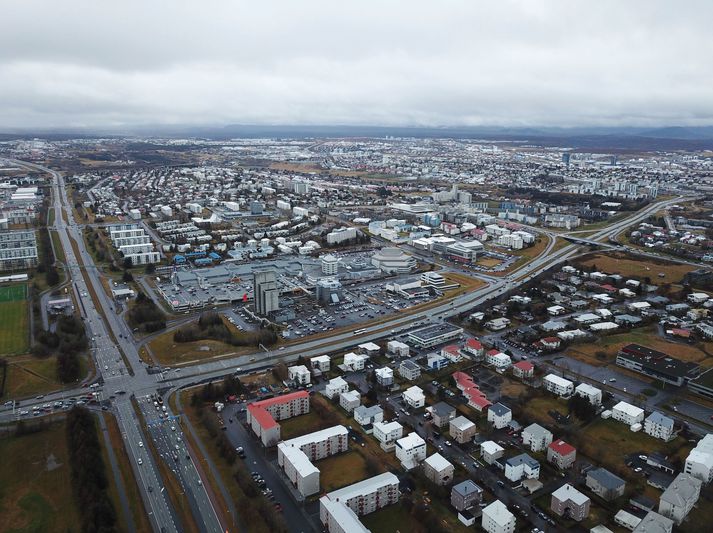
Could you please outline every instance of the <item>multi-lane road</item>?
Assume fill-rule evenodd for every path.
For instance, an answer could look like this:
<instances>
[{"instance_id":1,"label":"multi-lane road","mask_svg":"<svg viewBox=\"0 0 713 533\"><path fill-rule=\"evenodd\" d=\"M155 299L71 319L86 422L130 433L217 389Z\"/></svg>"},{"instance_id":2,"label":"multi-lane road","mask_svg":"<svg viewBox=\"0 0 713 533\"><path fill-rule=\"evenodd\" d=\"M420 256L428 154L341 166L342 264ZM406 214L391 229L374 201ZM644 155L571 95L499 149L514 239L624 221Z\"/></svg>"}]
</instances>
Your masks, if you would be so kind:
<instances>
[{"instance_id":1,"label":"multi-lane road","mask_svg":"<svg viewBox=\"0 0 713 533\"><path fill-rule=\"evenodd\" d=\"M91 346L103 387L104 398L114 396L113 409L118 421L146 507L155 530L169 532L183 530L165 492L156 460L164 460L176 475L199 529L208 532L226 530L186 447L180 425L159 417L151 398L160 390L175 390L204 380L219 378L239 368L244 372L301 356L307 357L348 348L355 344L404 332L428 321L440 320L469 311L525 283L548 269L569 259L580 253L580 247L572 243L554 251L556 240L547 234L549 242L542 254L512 273L501 278L473 273L487 283L484 287L445 301L441 304L419 312L397 316L377 324L365 325L361 334L355 335L350 331L290 345L278 351L264 352L217 360L158 374L149 373L140 358L131 332L103 288L99 272L85 248L80 226L74 221L72 211L68 204L63 177L59 173L39 165L18 161L11 161L24 167L45 172L52 176L54 225L65 251L67 273L71 277L73 289L92 342ZM653 204L627 218L588 236L592 240L615 237L627 227L643 220L658 210L684 199L677 198ZM134 396L144 417L149 423L149 435L160 455L157 459L147 450L146 437L130 400ZM43 403L85 393L85 388L49 394L36 403ZM9 410L0 414L0 419L7 419L13 416ZM25 406L32 406L33 402L25 402ZM86 280L93 290L88 290Z\"/></svg>"}]
</instances>

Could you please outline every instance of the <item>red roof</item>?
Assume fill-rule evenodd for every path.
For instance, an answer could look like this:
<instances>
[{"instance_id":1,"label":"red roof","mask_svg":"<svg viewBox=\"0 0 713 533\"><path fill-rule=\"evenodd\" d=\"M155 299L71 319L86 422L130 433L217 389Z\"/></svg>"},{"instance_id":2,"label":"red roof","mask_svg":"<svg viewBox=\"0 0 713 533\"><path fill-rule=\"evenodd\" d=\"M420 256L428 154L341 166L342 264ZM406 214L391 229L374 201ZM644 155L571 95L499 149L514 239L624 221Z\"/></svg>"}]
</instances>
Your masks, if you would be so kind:
<instances>
[{"instance_id":1,"label":"red roof","mask_svg":"<svg viewBox=\"0 0 713 533\"><path fill-rule=\"evenodd\" d=\"M451 353L459 353L460 349L461 348L457 345L448 345L443 348L442 351L445 351Z\"/></svg>"},{"instance_id":2,"label":"red roof","mask_svg":"<svg viewBox=\"0 0 713 533\"><path fill-rule=\"evenodd\" d=\"M470 398L470 403L474 404L482 409L488 407L493 404L484 396L476 396Z\"/></svg>"},{"instance_id":3,"label":"red roof","mask_svg":"<svg viewBox=\"0 0 713 533\"><path fill-rule=\"evenodd\" d=\"M558 454L562 456L566 456L576 451L576 449L571 445L562 440L558 440L552 442L548 447Z\"/></svg>"},{"instance_id":4,"label":"red roof","mask_svg":"<svg viewBox=\"0 0 713 533\"><path fill-rule=\"evenodd\" d=\"M555 343L559 343L562 341L557 337L546 337L541 339L541 342L546 343L552 344Z\"/></svg>"},{"instance_id":5,"label":"red roof","mask_svg":"<svg viewBox=\"0 0 713 533\"><path fill-rule=\"evenodd\" d=\"M472 348L478 350L482 349L482 345L480 341L474 338L469 338L466 343L467 347Z\"/></svg>"},{"instance_id":6,"label":"red roof","mask_svg":"<svg viewBox=\"0 0 713 533\"><path fill-rule=\"evenodd\" d=\"M520 362L514 364L513 366L527 372L528 371L534 370L534 365L531 363L527 361L518 361Z\"/></svg>"},{"instance_id":7,"label":"red roof","mask_svg":"<svg viewBox=\"0 0 713 533\"><path fill-rule=\"evenodd\" d=\"M306 391L299 391L255 402L249 405L265 408L270 406L284 403L288 402L292 400L303 398L309 398L309 393Z\"/></svg>"},{"instance_id":8,"label":"red roof","mask_svg":"<svg viewBox=\"0 0 713 533\"><path fill-rule=\"evenodd\" d=\"M500 351L496 349L492 349L487 352L488 355L494 355L500 353Z\"/></svg>"},{"instance_id":9,"label":"red roof","mask_svg":"<svg viewBox=\"0 0 713 533\"><path fill-rule=\"evenodd\" d=\"M611 285L607 284L605 284L600 286L602 289L608 292L613 292L617 291L617 289Z\"/></svg>"},{"instance_id":10,"label":"red roof","mask_svg":"<svg viewBox=\"0 0 713 533\"><path fill-rule=\"evenodd\" d=\"M254 404L248 404L247 409L250 413L253 419L255 419L264 431L265 430L270 429L278 425L270 413L263 408Z\"/></svg>"}]
</instances>

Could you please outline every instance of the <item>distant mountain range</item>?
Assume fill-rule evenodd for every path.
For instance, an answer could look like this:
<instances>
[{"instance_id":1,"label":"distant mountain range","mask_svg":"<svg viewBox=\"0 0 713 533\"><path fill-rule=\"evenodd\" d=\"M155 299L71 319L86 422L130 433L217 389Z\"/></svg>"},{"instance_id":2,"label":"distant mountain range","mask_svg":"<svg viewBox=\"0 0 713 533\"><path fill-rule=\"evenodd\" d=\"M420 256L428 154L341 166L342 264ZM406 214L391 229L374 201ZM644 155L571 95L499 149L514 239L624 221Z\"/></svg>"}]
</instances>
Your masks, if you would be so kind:
<instances>
[{"instance_id":1,"label":"distant mountain range","mask_svg":"<svg viewBox=\"0 0 713 533\"><path fill-rule=\"evenodd\" d=\"M202 126L177 125L169 126L152 126L148 125L117 130L92 129L29 131L0 134L0 140L38 137L50 139L61 139L98 136L193 137L220 140L235 138L324 138L367 137L462 138L489 140L596 151L702 150L713 150L713 126L694 127L674 126L652 128L638 127L579 127L573 128L551 127L402 127L334 125L248 125Z\"/></svg>"}]
</instances>

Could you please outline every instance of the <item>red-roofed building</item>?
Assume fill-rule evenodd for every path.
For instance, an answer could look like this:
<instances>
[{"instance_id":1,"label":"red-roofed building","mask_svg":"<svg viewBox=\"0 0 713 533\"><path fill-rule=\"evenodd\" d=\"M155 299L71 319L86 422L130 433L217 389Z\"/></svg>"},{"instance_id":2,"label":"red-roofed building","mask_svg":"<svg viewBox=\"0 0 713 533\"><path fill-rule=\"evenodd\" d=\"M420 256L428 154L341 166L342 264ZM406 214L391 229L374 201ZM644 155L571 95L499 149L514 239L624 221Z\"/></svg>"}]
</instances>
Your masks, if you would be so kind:
<instances>
[{"instance_id":1,"label":"red-roofed building","mask_svg":"<svg viewBox=\"0 0 713 533\"><path fill-rule=\"evenodd\" d=\"M571 445L562 440L555 440L548 446L547 453L547 460L556 466L560 469L566 469L572 466L576 459L576 449Z\"/></svg>"},{"instance_id":2,"label":"red-roofed building","mask_svg":"<svg viewBox=\"0 0 713 533\"><path fill-rule=\"evenodd\" d=\"M463 396L468 400L468 405L480 412L482 412L492 404L485 395L474 382L472 377L464 372L458 371L452 375L456 383L457 388L462 391Z\"/></svg>"},{"instance_id":3,"label":"red-roofed building","mask_svg":"<svg viewBox=\"0 0 713 533\"><path fill-rule=\"evenodd\" d=\"M292 393L252 403L247 406L247 422L266 447L275 445L280 439L280 426L278 421L309 413L309 394L306 390Z\"/></svg>"},{"instance_id":4,"label":"red-roofed building","mask_svg":"<svg viewBox=\"0 0 713 533\"><path fill-rule=\"evenodd\" d=\"M457 345L449 345L441 348L441 355L446 358L452 362L457 362L462 361L463 357L460 351L460 347Z\"/></svg>"},{"instance_id":5,"label":"red-roofed building","mask_svg":"<svg viewBox=\"0 0 713 533\"><path fill-rule=\"evenodd\" d=\"M547 337L540 339L540 342L543 347L548 350L556 350L560 348L561 344L561 339L558 337Z\"/></svg>"},{"instance_id":6,"label":"red-roofed building","mask_svg":"<svg viewBox=\"0 0 713 533\"><path fill-rule=\"evenodd\" d=\"M534 373L534 365L527 361L520 361L513 365L513 375L522 379L528 379L533 377Z\"/></svg>"},{"instance_id":7,"label":"red-roofed building","mask_svg":"<svg viewBox=\"0 0 713 533\"><path fill-rule=\"evenodd\" d=\"M481 342L474 338L469 338L466 342L465 346L463 350L477 360L482 359L484 354L484 350Z\"/></svg>"}]
</instances>

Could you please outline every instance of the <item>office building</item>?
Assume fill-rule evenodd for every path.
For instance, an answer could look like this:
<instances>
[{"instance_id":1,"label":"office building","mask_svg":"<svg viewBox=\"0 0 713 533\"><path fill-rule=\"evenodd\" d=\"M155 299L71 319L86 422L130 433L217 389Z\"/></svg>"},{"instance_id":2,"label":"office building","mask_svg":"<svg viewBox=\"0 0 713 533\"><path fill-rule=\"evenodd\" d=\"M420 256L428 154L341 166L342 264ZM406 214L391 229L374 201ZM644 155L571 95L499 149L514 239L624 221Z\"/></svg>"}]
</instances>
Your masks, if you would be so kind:
<instances>
[{"instance_id":1,"label":"office building","mask_svg":"<svg viewBox=\"0 0 713 533\"><path fill-rule=\"evenodd\" d=\"M31 230L27 231L6 231L0 232L0 270L5 271L31 268L37 266L38 262L38 252L35 232Z\"/></svg>"},{"instance_id":2,"label":"office building","mask_svg":"<svg viewBox=\"0 0 713 533\"><path fill-rule=\"evenodd\" d=\"M267 316L271 313L279 310L279 291L277 285L276 272L273 270L256 270L254 273L254 300L256 313L263 316Z\"/></svg>"}]
</instances>

